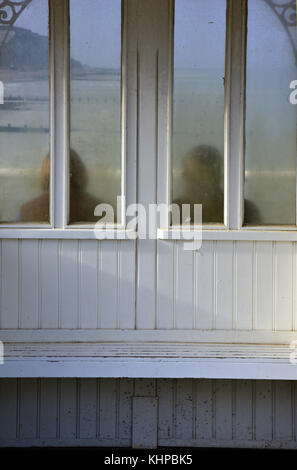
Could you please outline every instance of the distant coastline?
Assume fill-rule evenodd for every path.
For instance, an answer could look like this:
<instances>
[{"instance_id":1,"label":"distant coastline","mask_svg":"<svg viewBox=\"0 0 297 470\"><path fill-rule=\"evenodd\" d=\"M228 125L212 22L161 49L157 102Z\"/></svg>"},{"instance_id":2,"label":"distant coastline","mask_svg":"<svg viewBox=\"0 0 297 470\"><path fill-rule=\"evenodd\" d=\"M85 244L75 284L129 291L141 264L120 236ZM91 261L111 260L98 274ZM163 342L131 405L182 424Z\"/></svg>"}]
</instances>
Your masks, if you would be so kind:
<instances>
[{"instance_id":1,"label":"distant coastline","mask_svg":"<svg viewBox=\"0 0 297 470\"><path fill-rule=\"evenodd\" d=\"M0 28L0 44L1 48L0 59L0 77L2 81L16 81L48 80L49 70L49 37L41 35L24 28L18 27L9 28L3 24ZM108 68L97 68L88 66L83 64L79 61L72 58L70 60L70 67L72 79L78 80L107 81L119 80L121 70ZM5 44L1 43L5 40Z\"/></svg>"}]
</instances>

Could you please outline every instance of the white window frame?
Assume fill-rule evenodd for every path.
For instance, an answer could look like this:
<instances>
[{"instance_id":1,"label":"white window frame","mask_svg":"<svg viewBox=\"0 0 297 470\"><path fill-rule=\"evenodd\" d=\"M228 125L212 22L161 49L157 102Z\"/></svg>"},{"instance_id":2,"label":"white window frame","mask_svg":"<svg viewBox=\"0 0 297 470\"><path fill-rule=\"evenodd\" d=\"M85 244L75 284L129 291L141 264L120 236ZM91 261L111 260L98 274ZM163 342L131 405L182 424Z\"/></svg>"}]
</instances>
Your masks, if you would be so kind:
<instances>
[{"instance_id":1,"label":"white window frame","mask_svg":"<svg viewBox=\"0 0 297 470\"><path fill-rule=\"evenodd\" d=\"M122 217L121 224L110 225L101 230L97 228L95 235L94 224L67 225L68 178L66 169L69 149L69 15L69 0L49 0L50 32L50 111L51 195L50 212L52 224L0 224L0 238L47 238L92 239L97 238L128 239L132 231L126 229L126 206L137 202L137 135L138 121L137 98L138 88L136 34L133 18L128 19L128 10L129 0L122 0L122 194L127 205L122 204ZM225 93L224 132L225 161L224 184L224 224L203 225L203 240L240 240L297 241L297 225L243 226L245 130L245 85L246 63L247 19L248 0L227 0ZM168 0L171 20L167 47L169 56L160 64L161 68L158 99L158 203L171 203L171 163L173 63L174 13L174 0ZM182 226L170 228L168 219L168 226L158 228L158 239L181 239Z\"/></svg>"},{"instance_id":2,"label":"white window frame","mask_svg":"<svg viewBox=\"0 0 297 470\"><path fill-rule=\"evenodd\" d=\"M252 240L275 241L297 241L297 217L295 225L262 225L256 226L244 225L243 220L245 145L245 114L246 102L245 98L246 80L247 19L248 9L248 0L227 0L226 31L225 101L224 122L224 224L203 224L202 233L202 238L206 240ZM166 189L162 195L163 203L171 204L172 147L171 149L173 110L172 98L168 103L167 115L162 118L167 120L167 137L166 148L163 148L160 154L167 157L159 160L160 174L160 179L166 175ZM159 227L157 236L161 239L182 239L182 232L185 228L181 226L169 227L169 218L167 227ZM173 48L171 43L170 70L168 88L168 96L172 97L173 79ZM171 42L173 44L174 30L174 14L172 14L172 27Z\"/></svg>"},{"instance_id":3,"label":"white window frame","mask_svg":"<svg viewBox=\"0 0 297 470\"><path fill-rule=\"evenodd\" d=\"M135 80L135 69L128 65L128 40L130 48L132 41L128 39L127 14L127 0L122 0L122 37L121 92L121 126L122 132L121 155L121 194L122 198L121 211L121 224L107 224L101 229L96 226L96 235L94 231L95 223L75 224L68 224L69 200L69 176L68 167L70 143L70 74L69 70L70 54L70 5L69 0L49 0L49 77L50 99L50 147L51 165L50 188L50 223L6 223L0 224L0 238L47 238L92 239L97 238L126 239L132 230L126 230L126 205L135 201L136 174L135 167L135 146L133 142L136 135L134 121L136 121L133 105L135 106L131 89ZM129 118L127 112L128 106L129 99Z\"/></svg>"}]
</instances>

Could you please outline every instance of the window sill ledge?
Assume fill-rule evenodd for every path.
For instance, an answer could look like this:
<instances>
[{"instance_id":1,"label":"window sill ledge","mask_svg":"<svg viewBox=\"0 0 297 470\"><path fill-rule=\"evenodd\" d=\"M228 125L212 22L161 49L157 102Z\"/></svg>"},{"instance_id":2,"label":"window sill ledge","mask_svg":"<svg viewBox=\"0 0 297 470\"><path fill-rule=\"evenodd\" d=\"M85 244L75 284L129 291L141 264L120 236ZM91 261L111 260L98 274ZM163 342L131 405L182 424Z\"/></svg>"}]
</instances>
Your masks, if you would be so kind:
<instances>
[{"instance_id":1,"label":"window sill ledge","mask_svg":"<svg viewBox=\"0 0 297 470\"><path fill-rule=\"evenodd\" d=\"M62 229L28 228L0 228L0 239L93 239L104 240L102 239L117 240L129 240L134 232L131 230L127 230L123 228L119 228L102 230L96 230L88 228L83 229L73 228Z\"/></svg>"},{"instance_id":2,"label":"window sill ledge","mask_svg":"<svg viewBox=\"0 0 297 470\"><path fill-rule=\"evenodd\" d=\"M229 230L224 228L220 229L202 229L202 240L243 241L282 241L293 242L297 241L297 228L281 228L268 229L264 227L260 229L250 229L244 228L240 230ZM191 231L182 230L179 228L175 229L158 229L158 239L163 240L179 240L185 242L189 241L189 235ZM183 233L187 232L187 239L183 238ZM194 238L195 231L193 229L192 233ZM197 231L195 235L199 235Z\"/></svg>"}]
</instances>

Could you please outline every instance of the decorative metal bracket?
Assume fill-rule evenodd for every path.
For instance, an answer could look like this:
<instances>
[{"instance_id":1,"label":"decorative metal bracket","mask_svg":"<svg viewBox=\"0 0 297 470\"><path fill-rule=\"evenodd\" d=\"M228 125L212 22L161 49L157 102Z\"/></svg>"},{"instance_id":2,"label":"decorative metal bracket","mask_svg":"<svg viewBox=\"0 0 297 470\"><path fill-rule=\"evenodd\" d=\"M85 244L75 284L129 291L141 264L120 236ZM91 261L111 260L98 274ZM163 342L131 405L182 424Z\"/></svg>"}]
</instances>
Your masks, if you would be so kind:
<instances>
[{"instance_id":1,"label":"decorative metal bracket","mask_svg":"<svg viewBox=\"0 0 297 470\"><path fill-rule=\"evenodd\" d=\"M32 0L15 1L9 0L0 0L0 26L6 26L5 35L1 38L0 51L5 43L8 36L14 24L25 8L30 4Z\"/></svg>"},{"instance_id":2,"label":"decorative metal bracket","mask_svg":"<svg viewBox=\"0 0 297 470\"><path fill-rule=\"evenodd\" d=\"M265 3L271 8L278 18L282 24L289 38L293 51L295 59L295 63L297 64L297 44L296 21L296 0L264 0Z\"/></svg>"},{"instance_id":3,"label":"decorative metal bracket","mask_svg":"<svg viewBox=\"0 0 297 470\"><path fill-rule=\"evenodd\" d=\"M0 25L6 25L13 26L13 25L19 16L22 12L32 0L15 1L9 0L0 0Z\"/></svg>"}]
</instances>

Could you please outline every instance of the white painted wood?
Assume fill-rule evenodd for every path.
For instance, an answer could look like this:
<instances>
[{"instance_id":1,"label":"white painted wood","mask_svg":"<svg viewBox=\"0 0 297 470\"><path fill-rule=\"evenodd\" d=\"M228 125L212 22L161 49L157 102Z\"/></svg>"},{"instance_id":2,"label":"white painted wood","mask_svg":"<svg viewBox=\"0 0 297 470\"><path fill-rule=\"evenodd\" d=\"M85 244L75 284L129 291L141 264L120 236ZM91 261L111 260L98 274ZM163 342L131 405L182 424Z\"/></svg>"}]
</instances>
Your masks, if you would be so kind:
<instances>
[{"instance_id":1,"label":"white painted wood","mask_svg":"<svg viewBox=\"0 0 297 470\"><path fill-rule=\"evenodd\" d=\"M162 9L162 15L164 19L162 26L159 31L158 66L158 88L157 92L158 102L157 131L158 135L157 150L157 202L160 204L170 204L172 197L172 183L171 179L172 171L172 133L173 111L173 103L171 99L173 95L173 83L174 25L174 0L169 0L159 3ZM166 222L166 227L170 225L169 215ZM164 228L160 221L160 226Z\"/></svg>"},{"instance_id":2,"label":"white painted wood","mask_svg":"<svg viewBox=\"0 0 297 470\"><path fill-rule=\"evenodd\" d=\"M100 276L99 299L99 308L100 328L119 328L119 315L118 317L119 307L118 303L119 295L119 278L118 271L119 267L118 250L119 248L117 242L112 241L101 242L100 261Z\"/></svg>"},{"instance_id":3,"label":"white painted wood","mask_svg":"<svg viewBox=\"0 0 297 470\"><path fill-rule=\"evenodd\" d=\"M61 241L60 246L59 275L59 299L60 303L59 314L60 312L59 324L61 328L78 328L79 324L79 307L80 303L79 294L79 288L78 275L79 271L78 256L78 241Z\"/></svg>"},{"instance_id":4,"label":"white painted wood","mask_svg":"<svg viewBox=\"0 0 297 470\"><path fill-rule=\"evenodd\" d=\"M247 10L247 0L232 0L228 2L227 15L227 43L226 86L225 150L229 158L230 169L228 183L228 191L226 195L228 198L228 226L232 229L241 229L243 220L243 195L244 173L244 143L245 123L244 119L245 107L245 98L243 90L245 89L245 68L246 36L247 24L246 20Z\"/></svg>"},{"instance_id":5,"label":"white painted wood","mask_svg":"<svg viewBox=\"0 0 297 470\"><path fill-rule=\"evenodd\" d=\"M275 297L275 308L274 329L279 330L291 330L293 326L292 322L293 318L293 302L293 246L289 243L276 243L274 253L275 260L274 261L274 287L273 289Z\"/></svg>"},{"instance_id":6,"label":"white painted wood","mask_svg":"<svg viewBox=\"0 0 297 470\"><path fill-rule=\"evenodd\" d=\"M154 397L156 394L156 381L153 379L147 379L140 378L135 381L134 386L134 395L141 396L145 396Z\"/></svg>"},{"instance_id":7,"label":"white painted wood","mask_svg":"<svg viewBox=\"0 0 297 470\"><path fill-rule=\"evenodd\" d=\"M174 402L174 381L171 379L159 379L157 382L157 394L159 403L158 410L158 434L159 438L164 439L172 438L173 434L174 421L174 417L172 411L175 405Z\"/></svg>"},{"instance_id":8,"label":"white painted wood","mask_svg":"<svg viewBox=\"0 0 297 470\"><path fill-rule=\"evenodd\" d=\"M174 378L225 378L289 380L297 380L297 371L294 363L290 362L290 350L289 346L278 347L269 345L265 346L248 345L220 346L207 344L203 345L178 345L174 343L157 346L155 343L145 344L113 344L98 345L82 344L71 345L57 343L53 345L35 344L28 345L12 344L5 347L6 354L4 364L0 366L0 377L128 377L157 378L163 377ZM135 392L147 396L150 389L153 397L155 393L154 381L148 380L138 383ZM109 400L113 394L108 393Z\"/></svg>"},{"instance_id":9,"label":"white painted wood","mask_svg":"<svg viewBox=\"0 0 297 470\"><path fill-rule=\"evenodd\" d=\"M70 226L64 229L57 228L53 229L39 228L34 229L28 228L20 229L19 227L11 228L0 228L0 238L3 239L75 239L105 240L106 239L129 240L133 239L134 234L134 230L122 228L123 227L116 228L112 227L104 229L95 229L95 225L89 228L83 227L85 228L72 228Z\"/></svg>"},{"instance_id":10,"label":"white painted wood","mask_svg":"<svg viewBox=\"0 0 297 470\"><path fill-rule=\"evenodd\" d=\"M77 379L61 379L59 385L59 412L58 433L58 437L62 436L65 438L72 439L72 440L77 438L78 422L79 417L78 412L78 403L79 383Z\"/></svg>"},{"instance_id":11,"label":"white painted wood","mask_svg":"<svg viewBox=\"0 0 297 470\"><path fill-rule=\"evenodd\" d=\"M254 261L253 254L253 242L240 242L240 241L235 244L234 274L233 272L234 280L234 288L235 314L233 320L233 325L235 329L244 330L251 330L253 327L253 268Z\"/></svg>"},{"instance_id":12,"label":"white painted wood","mask_svg":"<svg viewBox=\"0 0 297 470\"><path fill-rule=\"evenodd\" d=\"M68 103L69 93L69 69L68 65L69 55L69 13L67 1L54 0L50 3L51 15L50 13L51 42L51 127L51 190L51 208L52 224L56 227L63 228L67 219L67 205L68 201L67 174L68 148L69 122L69 107Z\"/></svg>"},{"instance_id":13,"label":"white painted wood","mask_svg":"<svg viewBox=\"0 0 297 470\"><path fill-rule=\"evenodd\" d=\"M158 403L156 398L150 397L133 397L133 422L132 447L135 448L153 449L157 447L157 405Z\"/></svg>"},{"instance_id":14,"label":"white painted wood","mask_svg":"<svg viewBox=\"0 0 297 470\"><path fill-rule=\"evenodd\" d=\"M254 427L254 411L253 407L254 389L255 383L252 381L237 381L237 380L233 382L234 392L233 396L235 401L234 405L235 413L235 417L234 430L235 428L234 438L240 441L249 441L253 439Z\"/></svg>"},{"instance_id":15,"label":"white painted wood","mask_svg":"<svg viewBox=\"0 0 297 470\"><path fill-rule=\"evenodd\" d=\"M215 265L215 283L214 287L215 305L215 328L220 329L232 329L233 323L233 297L234 293L233 278L233 251L234 247L233 242L216 242Z\"/></svg>"},{"instance_id":16,"label":"white painted wood","mask_svg":"<svg viewBox=\"0 0 297 470\"><path fill-rule=\"evenodd\" d=\"M235 359L247 359L280 360L289 362L291 355L291 348L287 345L277 345L241 344L183 343L178 344L174 342L125 342L81 343L22 343L6 343L4 350L5 352L4 359L14 358L18 358L20 362L26 358L38 358L65 357L65 360L80 357L88 358L99 357L138 358L147 358L156 357L160 359L165 358L175 358L179 359L190 358ZM150 382L144 381L144 385L141 386L141 395L148 395L148 389L154 389L154 387Z\"/></svg>"},{"instance_id":17,"label":"white painted wood","mask_svg":"<svg viewBox=\"0 0 297 470\"><path fill-rule=\"evenodd\" d=\"M53 439L57 438L58 424L58 379L40 379L40 390L39 413L39 435L40 439Z\"/></svg>"},{"instance_id":18,"label":"white painted wood","mask_svg":"<svg viewBox=\"0 0 297 470\"><path fill-rule=\"evenodd\" d=\"M59 328L59 281L58 277L59 261L59 242L54 240L42 240L40 247L40 270L39 274L40 278L40 328Z\"/></svg>"},{"instance_id":19,"label":"white painted wood","mask_svg":"<svg viewBox=\"0 0 297 470\"><path fill-rule=\"evenodd\" d=\"M134 396L134 400L155 400L159 402L159 412L156 418L158 426L158 446L230 447L253 448L297 448L293 422L296 416L295 401L296 387L294 382L273 382L272 387L269 381L221 381L203 380L167 380L161 379L157 381L156 397L138 397ZM0 384L0 408L1 412L0 429L0 446L94 446L131 447L132 435L137 429L133 430L132 405L133 388L139 380L120 379L113 381L109 379L100 379L101 387L111 390L118 396L119 409L113 414L114 400L105 401L105 417L109 419L108 425L112 432L108 435L113 437L101 437L95 434L94 421L97 415L97 428L99 432L99 400L95 401L100 380L83 379L79 381L68 379L27 380L1 379ZM193 413L186 423L185 417L181 417L182 431L176 429L177 434L172 433L172 424L177 404L180 411L191 411L191 390L193 390ZM60 419L58 409L71 415L66 427L59 427ZM216 431L226 418L228 435L217 438ZM142 403L140 407L140 417L145 423L144 414L149 414L149 408ZM232 434L230 428L230 408L232 412ZM28 436L21 438L20 431ZM126 419L126 428L121 427ZM260 404L262 399L264 403L264 409ZM157 435L155 428L152 435Z\"/></svg>"},{"instance_id":20,"label":"white painted wood","mask_svg":"<svg viewBox=\"0 0 297 470\"><path fill-rule=\"evenodd\" d=\"M19 242L16 240L1 240L1 300L0 298L1 305L1 328L18 328L19 324L19 287L20 289L19 280Z\"/></svg>"},{"instance_id":21,"label":"white painted wood","mask_svg":"<svg viewBox=\"0 0 297 470\"><path fill-rule=\"evenodd\" d=\"M47 377L51 378L60 377L96 377L111 378L115 377L134 378L140 377L147 378L153 377L158 378L205 378L230 379L293 380L297 379L296 367L288 362L284 362L276 360L270 361L262 361L246 359L220 359L219 365L216 359L191 359L185 358L178 360L171 358L158 359L152 358L141 359L131 358L67 358L57 356L54 361L49 359L39 358L23 358L21 362L14 358L8 358L0 370L0 377L8 378L25 377Z\"/></svg>"},{"instance_id":22,"label":"white painted wood","mask_svg":"<svg viewBox=\"0 0 297 470\"><path fill-rule=\"evenodd\" d=\"M97 410L98 390L97 379L90 379L86 380L79 380L79 422L78 426L79 430L79 438L84 439L92 439L97 437Z\"/></svg>"},{"instance_id":23,"label":"white painted wood","mask_svg":"<svg viewBox=\"0 0 297 470\"><path fill-rule=\"evenodd\" d=\"M274 401L273 418L274 427L273 438L279 440L293 440L293 427L294 417L292 411L294 407L293 404L293 388L294 384L291 382L285 382L277 381L273 383L274 387Z\"/></svg>"},{"instance_id":24,"label":"white painted wood","mask_svg":"<svg viewBox=\"0 0 297 470\"><path fill-rule=\"evenodd\" d=\"M17 402L18 398L18 388L17 379L2 379L0 382L0 441L8 439L15 440L17 437L17 426L18 404Z\"/></svg>"},{"instance_id":25,"label":"white painted wood","mask_svg":"<svg viewBox=\"0 0 297 470\"><path fill-rule=\"evenodd\" d=\"M131 406L133 393L134 381L131 379L121 379L118 383L119 391L119 439L125 439L129 440L132 434L132 411Z\"/></svg>"},{"instance_id":26,"label":"white painted wood","mask_svg":"<svg viewBox=\"0 0 297 470\"><path fill-rule=\"evenodd\" d=\"M193 286L194 282L194 262L193 264L194 255L193 251L188 251L184 250L183 242L178 242L176 248L175 279L176 277L175 286L175 307L176 311L175 318L175 327L178 329L187 329L193 328L194 296Z\"/></svg>"},{"instance_id":27,"label":"white painted wood","mask_svg":"<svg viewBox=\"0 0 297 470\"><path fill-rule=\"evenodd\" d=\"M97 264L97 258L98 242L96 241L87 240L79 242L78 252L79 264L79 328L97 328L98 297L98 287Z\"/></svg>"},{"instance_id":28,"label":"white painted wood","mask_svg":"<svg viewBox=\"0 0 297 470\"><path fill-rule=\"evenodd\" d=\"M212 439L213 431L213 382L209 380L198 380L194 382L196 383L196 404L195 402L196 412L195 433L196 439L201 440L208 440Z\"/></svg>"},{"instance_id":29,"label":"white painted wood","mask_svg":"<svg viewBox=\"0 0 297 470\"><path fill-rule=\"evenodd\" d=\"M279 227L271 226L273 227L242 227L241 230L228 230L223 226L220 228L217 227L212 229L206 228L206 227L202 229L202 240L209 240L234 241L238 240L243 241L276 241L297 242L297 232L295 226ZM173 229L158 228L157 233L158 239L167 240L183 240L183 231L178 226ZM197 233L193 229L191 230L192 236L197 238ZM190 239L190 234L186 233L188 239Z\"/></svg>"},{"instance_id":30,"label":"white painted wood","mask_svg":"<svg viewBox=\"0 0 297 470\"><path fill-rule=\"evenodd\" d=\"M254 436L256 440L264 439L267 440L272 440L273 434L272 430L273 428L273 412L272 389L272 383L269 381L257 381L255 387L255 427Z\"/></svg>"},{"instance_id":31,"label":"white painted wood","mask_svg":"<svg viewBox=\"0 0 297 470\"><path fill-rule=\"evenodd\" d=\"M39 292L40 286L40 243L36 243L31 240L23 240L20 244L20 248L21 248L19 261L20 265L19 270L19 278L21 283L20 288L20 305L19 322L20 328L38 328L40 324L39 320L40 302Z\"/></svg>"},{"instance_id":32,"label":"white painted wood","mask_svg":"<svg viewBox=\"0 0 297 470\"><path fill-rule=\"evenodd\" d=\"M168 241L158 241L157 264L157 280L156 293L157 297L156 314L156 327L159 329L169 329L174 327L174 319L173 317L175 305L175 290L174 281L175 277L174 268L175 244Z\"/></svg>"},{"instance_id":33,"label":"white painted wood","mask_svg":"<svg viewBox=\"0 0 297 470\"><path fill-rule=\"evenodd\" d=\"M274 305L273 296L273 247L272 242L257 242L255 255L256 255L255 263L256 269L254 283L255 281L255 289L254 293L255 297L255 328L271 330L273 325L273 309Z\"/></svg>"},{"instance_id":34,"label":"white painted wood","mask_svg":"<svg viewBox=\"0 0 297 470\"><path fill-rule=\"evenodd\" d=\"M135 241L124 242L118 242L118 264L119 262L118 271L119 293L118 306L119 328L124 329L131 329L135 328L135 255Z\"/></svg>"},{"instance_id":35,"label":"white painted wood","mask_svg":"<svg viewBox=\"0 0 297 470\"><path fill-rule=\"evenodd\" d=\"M125 20L123 36L124 36L123 51L123 72L122 82L124 87L126 82L126 94L127 98L126 119L126 127L125 129L126 135L126 201L127 206L137 201L137 164L138 142L138 108L139 104L138 69L138 55L137 32L137 4L138 0L123 0L123 12ZM129 222L128 217L125 222Z\"/></svg>"},{"instance_id":36,"label":"white painted wood","mask_svg":"<svg viewBox=\"0 0 297 470\"><path fill-rule=\"evenodd\" d=\"M138 95L139 99L138 106L138 133L137 202L144 205L147 211L150 203L156 203L157 190L156 186L157 150L157 127L156 118L158 111L158 49L159 45L158 38L162 15L160 17L160 24L154 12L157 4L156 0L149 0L143 3L138 2L138 36L137 40L138 50ZM136 322L137 328L155 328L155 295L156 273L155 261L156 257L156 242L152 240L139 240L137 244L137 277ZM144 232L148 233L147 227Z\"/></svg>"},{"instance_id":37,"label":"white painted wood","mask_svg":"<svg viewBox=\"0 0 297 470\"><path fill-rule=\"evenodd\" d=\"M99 397L99 437L105 439L110 439L115 440L118 436L118 392L117 383L115 379L110 379L108 380L100 380Z\"/></svg>"},{"instance_id":38,"label":"white painted wood","mask_svg":"<svg viewBox=\"0 0 297 470\"><path fill-rule=\"evenodd\" d=\"M156 285L156 265L155 261L156 257L156 242L153 240L139 240L137 244L137 279L136 308L136 329L154 329L156 325L156 293L155 289Z\"/></svg>"},{"instance_id":39,"label":"white painted wood","mask_svg":"<svg viewBox=\"0 0 297 470\"><path fill-rule=\"evenodd\" d=\"M292 285L292 329L295 331L297 328L297 288L296 290L297 284L297 250L296 243L292 243L292 278L293 276Z\"/></svg>"},{"instance_id":40,"label":"white painted wood","mask_svg":"<svg viewBox=\"0 0 297 470\"><path fill-rule=\"evenodd\" d=\"M215 439L219 441L219 440L223 439L232 440L232 381L228 380L218 380L214 382L215 392L215 399L214 403L215 411L215 416L214 429Z\"/></svg>"},{"instance_id":41,"label":"white painted wood","mask_svg":"<svg viewBox=\"0 0 297 470\"><path fill-rule=\"evenodd\" d=\"M193 393L192 380L187 379L185 380L177 380L176 397L176 401L174 411L175 435L177 439L185 439L185 440L193 438L193 428L188 424L193 422Z\"/></svg>"},{"instance_id":42,"label":"white painted wood","mask_svg":"<svg viewBox=\"0 0 297 470\"><path fill-rule=\"evenodd\" d=\"M209 329L213 328L214 302L213 296L214 276L214 262L213 243L205 241L202 246L201 250L195 254L195 283L194 287L195 303L195 324L197 329Z\"/></svg>"},{"instance_id":43,"label":"white painted wood","mask_svg":"<svg viewBox=\"0 0 297 470\"><path fill-rule=\"evenodd\" d=\"M19 405L19 415L18 428L19 438L22 439L36 438L38 433L38 379L25 379L19 382Z\"/></svg>"},{"instance_id":44,"label":"white painted wood","mask_svg":"<svg viewBox=\"0 0 297 470\"><path fill-rule=\"evenodd\" d=\"M108 239L127 240L135 239L135 231L131 229L126 229L123 227L114 228L110 227L105 230L94 230L94 227L84 228L75 228L70 226L64 229L56 229L40 228L36 229L28 228L20 229L19 227L11 228L0 228L0 239L7 239L97 239L101 240ZM294 227L265 227L265 229L257 227L244 227L240 230L227 230L222 225L222 229L211 229L203 228L202 235L203 240L229 240L234 241L238 240L245 241L274 241L297 242L297 232ZM182 230L178 228L171 229L157 228L157 238L161 240L183 240ZM198 236L192 229L192 236Z\"/></svg>"},{"instance_id":45,"label":"white painted wood","mask_svg":"<svg viewBox=\"0 0 297 470\"><path fill-rule=\"evenodd\" d=\"M296 332L288 331L254 330L253 331L235 330L133 330L101 329L95 330L61 329L21 330L9 329L0 331L0 340L9 343L18 343L27 342L29 347L31 342L42 343L47 343L51 342L55 343L97 342L101 343L110 342L122 342L129 344L134 342L147 343L153 343L168 342L174 344L185 344L193 342L198 344L217 343L223 343L232 349L232 344L238 345L247 344L271 345L273 347L279 345L284 345L288 348L290 342L296 340Z\"/></svg>"},{"instance_id":46,"label":"white painted wood","mask_svg":"<svg viewBox=\"0 0 297 470\"><path fill-rule=\"evenodd\" d=\"M238 230L242 216L237 196L240 192L241 162L235 158L242 153L242 120L230 122L231 156L230 223L234 230L205 228L202 249L194 253L182 251L183 242L168 240L134 242L126 239L131 232L117 227L117 239L97 241L93 229L80 227L63 229L65 214L59 203L55 208L55 222L59 229L1 227L1 326L0 339L26 343L31 355L9 356L0 372L5 377L54 377L50 379L24 382L18 387L14 379L5 382L1 392L0 411L1 444L37 445L132 445L132 397L135 391L159 400L159 445L246 446L296 447L294 432L296 425L295 394L296 367L290 364L288 343L296 338L296 227L251 227ZM124 143L127 157L127 202L159 202L170 195L170 186L164 183L165 174L170 174L169 111L172 23L172 2L128 0L123 7L128 19L126 60L127 98L127 138ZM56 66L54 77L52 153L63 157L54 169L54 191L65 192L66 124L67 118L63 104L66 94L63 31L67 25L67 16L61 2L55 1L53 56ZM232 21L238 16L242 24L233 31L231 54L241 63L234 62L233 85L230 90L233 109L242 105L239 83L241 79L244 17L236 14L246 3L233 0ZM224 380L218 390L204 378L237 379L234 385ZM240 382L241 379L289 380L293 383L275 381L270 391L268 382ZM174 377L199 377L199 382L174 382ZM159 236L178 236L178 230L159 230ZM53 345L43 344L42 355L31 345L34 341ZM148 381L126 382L126 377L145 377ZM91 342L100 343L101 354L95 354ZM91 381L77 380L72 377L91 377ZM97 236L113 236L110 230ZM163 377L162 383L154 381L152 377ZM107 380L93 380L101 376L112 378ZM177 408L175 427L172 417ZM55 377L70 377L62 382ZM122 377L120 387L116 379ZM261 349L261 344L272 345Z\"/></svg>"}]
</instances>

